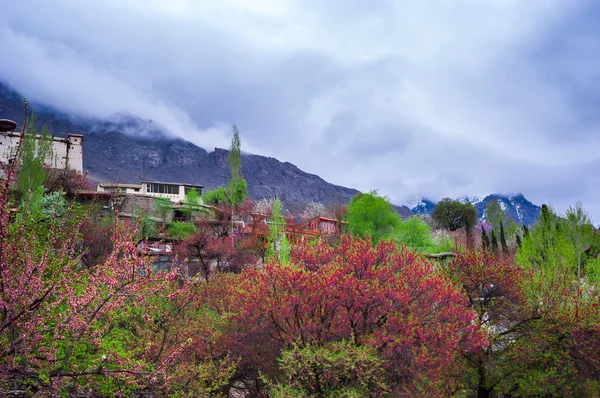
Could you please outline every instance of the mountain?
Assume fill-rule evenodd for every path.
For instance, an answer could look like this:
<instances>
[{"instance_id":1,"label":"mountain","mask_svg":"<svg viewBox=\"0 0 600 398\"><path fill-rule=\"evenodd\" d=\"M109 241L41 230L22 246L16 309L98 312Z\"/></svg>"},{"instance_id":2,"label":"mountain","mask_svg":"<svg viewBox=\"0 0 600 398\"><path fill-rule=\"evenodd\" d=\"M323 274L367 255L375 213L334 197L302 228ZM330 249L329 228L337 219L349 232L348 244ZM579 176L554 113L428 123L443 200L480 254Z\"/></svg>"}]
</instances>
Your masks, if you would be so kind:
<instances>
[{"instance_id":1,"label":"mountain","mask_svg":"<svg viewBox=\"0 0 600 398\"><path fill-rule=\"evenodd\" d=\"M541 207L531 203L521 193L509 196L497 194L493 194L486 196L482 199L478 197L471 197L463 196L455 199L463 203L469 203L473 204L477 211L480 220L485 220L485 212L487 203L494 200L498 200L502 209L517 223L524 224L531 226L537 220ZM431 214L435 206L435 202L423 198L419 198L411 204L411 209L414 214Z\"/></svg>"},{"instance_id":2,"label":"mountain","mask_svg":"<svg viewBox=\"0 0 600 398\"><path fill-rule=\"evenodd\" d=\"M528 200L521 193L508 196L497 194L487 195L483 200L475 205L479 215L483 218L488 201L498 200L501 208L518 223L525 224L529 226L533 225L536 221L541 210L541 207L534 204Z\"/></svg>"},{"instance_id":3,"label":"mountain","mask_svg":"<svg viewBox=\"0 0 600 398\"><path fill-rule=\"evenodd\" d=\"M136 183L142 180L192 183L204 185L207 190L226 184L230 177L227 160L228 150L219 149L209 152L185 140L169 136L156 127L152 122L133 118L119 117L117 122L75 119L51 108L33 103L38 127L46 124L56 136L64 136L68 133L83 134L83 165L90 179L100 182ZM348 203L358 190L328 183L318 176L304 172L290 162L281 162L274 158L248 154L242 154L242 174L247 181L250 196L255 199L279 197L290 212L300 212L308 201L314 201L329 204L336 202ZM0 83L0 118L12 119L21 124L23 120L23 97L7 86ZM406 206L395 206L403 218L412 214Z\"/></svg>"},{"instance_id":4,"label":"mountain","mask_svg":"<svg viewBox=\"0 0 600 398\"><path fill-rule=\"evenodd\" d=\"M424 215L431 214L435 207L436 203L424 198L417 198L408 206L414 214L420 215Z\"/></svg>"}]
</instances>

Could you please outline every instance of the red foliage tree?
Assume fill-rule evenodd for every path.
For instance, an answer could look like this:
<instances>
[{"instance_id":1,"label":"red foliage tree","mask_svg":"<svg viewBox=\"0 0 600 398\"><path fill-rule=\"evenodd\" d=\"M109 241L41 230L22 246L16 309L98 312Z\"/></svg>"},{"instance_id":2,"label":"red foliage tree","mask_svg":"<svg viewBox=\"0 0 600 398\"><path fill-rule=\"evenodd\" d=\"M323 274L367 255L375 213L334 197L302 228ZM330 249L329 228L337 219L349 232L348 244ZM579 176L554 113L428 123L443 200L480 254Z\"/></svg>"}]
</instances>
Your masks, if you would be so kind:
<instances>
[{"instance_id":1,"label":"red foliage tree","mask_svg":"<svg viewBox=\"0 0 600 398\"><path fill-rule=\"evenodd\" d=\"M0 179L0 382L18 373L28 378L33 389L57 390L65 387L76 391L79 386L98 389L105 395L113 395L134 389L148 389L165 394L174 389L210 396L228 381L234 362L229 360L226 354L215 356L214 349L218 336L218 319L202 309L202 291L195 284L181 284L177 267L168 273L154 271L149 259L139 254L135 242L135 231L117 227L111 236L112 247L105 260L89 267L83 266L79 252L81 240L76 216L70 211L57 223L32 222L25 208L13 213L10 188L14 173L10 167ZM0 383L0 396L4 392Z\"/></svg>"},{"instance_id":2,"label":"red foliage tree","mask_svg":"<svg viewBox=\"0 0 600 398\"><path fill-rule=\"evenodd\" d=\"M475 252L459 253L449 264L446 269L450 278L460 287L468 298L470 307L477 315L479 328L487 335L488 344L482 349L462 353L471 371L461 375L466 387L475 390L478 397L488 397L495 393L523 395L582 396L583 390L577 390L577 385L584 385L598 375L597 365L600 360L597 351L600 340L594 340L598 332L598 295L592 290L585 297L571 287L569 281L560 276L548 278L513 264L511 256L505 255L498 256L486 249Z\"/></svg>"},{"instance_id":3,"label":"red foliage tree","mask_svg":"<svg viewBox=\"0 0 600 398\"><path fill-rule=\"evenodd\" d=\"M85 190L92 190L93 186L90 181L85 177L87 176L74 170L54 169L55 168L46 167L46 178L44 184L45 187L51 191L58 191L63 190L66 194L68 198L73 198L78 191Z\"/></svg>"},{"instance_id":4,"label":"red foliage tree","mask_svg":"<svg viewBox=\"0 0 600 398\"><path fill-rule=\"evenodd\" d=\"M267 336L280 349L297 345L319 344L346 339L357 345L368 345L376 348L386 363L390 382L397 393L415 394L423 389L440 393L445 388L447 364L455 363L455 355L459 347L475 350L481 343L480 335L476 333L476 320L472 312L467 309L465 298L449 283L440 276L432 265L414 253L400 250L391 243L382 243L373 249L369 240L355 240L344 238L340 246L334 249L323 243L295 249L291 265L268 264L265 270L248 270L237 293L235 306L241 308L240 321L246 326L241 329L247 339L259 340ZM276 352L262 357L261 368L273 368L272 359ZM257 353L248 353L244 359L260 357Z\"/></svg>"},{"instance_id":5,"label":"red foliage tree","mask_svg":"<svg viewBox=\"0 0 600 398\"><path fill-rule=\"evenodd\" d=\"M202 277L208 281L211 274L214 270L238 273L248 265L256 263L263 250L262 238L266 232L266 225L258 220L253 220L250 212L253 205L249 202L245 202L234 208L228 205L216 205L212 214L201 215L196 218L197 233L187 238L175 247L174 254L187 263L189 276L192 276L200 272Z\"/></svg>"}]
</instances>

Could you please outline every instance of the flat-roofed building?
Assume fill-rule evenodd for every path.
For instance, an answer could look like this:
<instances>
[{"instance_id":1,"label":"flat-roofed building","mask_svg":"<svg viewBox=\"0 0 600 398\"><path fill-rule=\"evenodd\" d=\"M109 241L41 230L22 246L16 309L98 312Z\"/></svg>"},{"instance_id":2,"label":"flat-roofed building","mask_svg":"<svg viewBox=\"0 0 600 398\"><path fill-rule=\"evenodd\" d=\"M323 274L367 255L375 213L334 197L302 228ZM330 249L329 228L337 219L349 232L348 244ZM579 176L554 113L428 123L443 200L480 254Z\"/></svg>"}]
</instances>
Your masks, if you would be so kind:
<instances>
[{"instance_id":1,"label":"flat-roofed building","mask_svg":"<svg viewBox=\"0 0 600 398\"><path fill-rule=\"evenodd\" d=\"M179 202L184 200L186 195L190 190L195 189L201 196L202 194L203 185L199 185L180 183L176 183L152 181L145 181L141 183L143 193L147 195L169 198L173 203Z\"/></svg>"},{"instance_id":2,"label":"flat-roofed building","mask_svg":"<svg viewBox=\"0 0 600 398\"><path fill-rule=\"evenodd\" d=\"M97 187L98 192L114 193L129 194L142 194L142 184L130 184L108 183L100 183Z\"/></svg>"},{"instance_id":3,"label":"flat-roofed building","mask_svg":"<svg viewBox=\"0 0 600 398\"><path fill-rule=\"evenodd\" d=\"M66 138L60 137L52 136L52 153L45 159L44 163L49 166L56 169L62 169L67 168L82 173L83 171L83 152L82 147L83 135L77 134L68 134ZM13 160L16 155L17 148L22 134L21 132L15 132L16 123L3 119L0 122L0 163L7 163ZM37 135L35 139L40 139L41 135Z\"/></svg>"},{"instance_id":4,"label":"flat-roofed building","mask_svg":"<svg viewBox=\"0 0 600 398\"><path fill-rule=\"evenodd\" d=\"M151 181L145 181L138 184L102 183L98 184L97 189L100 192L104 192L126 194L135 194L148 196L168 198L173 203L184 201L186 194L192 189L196 189L201 196L203 187L204 186L191 184Z\"/></svg>"}]
</instances>

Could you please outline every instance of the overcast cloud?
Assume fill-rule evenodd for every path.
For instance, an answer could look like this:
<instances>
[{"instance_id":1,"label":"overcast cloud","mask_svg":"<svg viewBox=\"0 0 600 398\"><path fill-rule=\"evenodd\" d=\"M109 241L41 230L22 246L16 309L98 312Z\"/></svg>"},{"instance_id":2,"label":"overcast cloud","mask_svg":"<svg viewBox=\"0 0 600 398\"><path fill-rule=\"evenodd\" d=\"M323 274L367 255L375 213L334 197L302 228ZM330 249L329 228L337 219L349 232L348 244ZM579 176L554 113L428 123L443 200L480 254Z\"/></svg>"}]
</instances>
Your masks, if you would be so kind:
<instances>
[{"instance_id":1,"label":"overcast cloud","mask_svg":"<svg viewBox=\"0 0 600 398\"><path fill-rule=\"evenodd\" d=\"M0 0L0 78L33 99L82 116L108 117L116 113L128 113L157 122L176 134L210 150L229 145L231 123L240 126L244 150L291 162L334 183L364 190L378 189L398 204L417 194L431 198L521 192L535 203L550 202L562 211L580 199L598 224L600 220L600 29L600 8L590 0L456 0L452 1L318 0L95 0Z\"/></svg>"}]
</instances>

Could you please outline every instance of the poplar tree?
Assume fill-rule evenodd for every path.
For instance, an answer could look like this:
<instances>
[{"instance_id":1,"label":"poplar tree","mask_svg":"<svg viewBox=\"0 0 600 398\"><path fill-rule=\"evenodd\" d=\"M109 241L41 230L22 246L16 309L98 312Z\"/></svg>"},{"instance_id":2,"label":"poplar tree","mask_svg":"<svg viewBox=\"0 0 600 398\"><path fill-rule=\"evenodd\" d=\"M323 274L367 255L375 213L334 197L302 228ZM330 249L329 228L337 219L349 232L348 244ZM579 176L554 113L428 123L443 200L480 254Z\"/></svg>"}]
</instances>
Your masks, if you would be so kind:
<instances>
[{"instance_id":1,"label":"poplar tree","mask_svg":"<svg viewBox=\"0 0 600 398\"><path fill-rule=\"evenodd\" d=\"M245 179L243 179L241 172L241 142L239 132L237 126L233 124L233 135L229 151L228 161L231 179L228 184L228 192L229 200L234 207L242 203L248 195L247 188L247 183Z\"/></svg>"},{"instance_id":2,"label":"poplar tree","mask_svg":"<svg viewBox=\"0 0 600 398\"><path fill-rule=\"evenodd\" d=\"M592 244L594 236L594 229L590 218L579 200L574 207L569 207L566 213L566 233L572 243L577 265L577 279L580 280L582 275L582 260L585 252Z\"/></svg>"},{"instance_id":3,"label":"poplar tree","mask_svg":"<svg viewBox=\"0 0 600 398\"><path fill-rule=\"evenodd\" d=\"M491 247L493 252L496 253L498 252L498 242L494 232L494 230L492 230L491 233Z\"/></svg>"},{"instance_id":4,"label":"poplar tree","mask_svg":"<svg viewBox=\"0 0 600 398\"><path fill-rule=\"evenodd\" d=\"M482 244L484 248L489 250L491 247L489 238L486 232L484 227L482 225L482 234L481 236L482 240Z\"/></svg>"},{"instance_id":5,"label":"poplar tree","mask_svg":"<svg viewBox=\"0 0 600 398\"><path fill-rule=\"evenodd\" d=\"M43 127L39 136L37 134L37 129L35 121L35 114L32 112L28 120L27 128L24 134L21 148L18 160L18 178L17 187L21 197L21 203L31 209L35 208L39 208L44 193L44 189L43 185L46 178L46 170L44 166L45 160L52 157L52 137L47 126Z\"/></svg>"},{"instance_id":6,"label":"poplar tree","mask_svg":"<svg viewBox=\"0 0 600 398\"><path fill-rule=\"evenodd\" d=\"M549 206L544 204L536 225L532 230L524 234L521 248L517 253L516 259L519 264L528 268L544 271L549 275L574 273L576 266L576 255L572 243L567 235L567 228L561 228L560 224L564 222L559 218Z\"/></svg>"},{"instance_id":7,"label":"poplar tree","mask_svg":"<svg viewBox=\"0 0 600 398\"><path fill-rule=\"evenodd\" d=\"M248 197L247 182L242 176L241 169L241 142L239 132L237 126L233 124L233 135L229 149L228 164L231 178L226 187L218 187L211 191L207 191L203 194L204 203L215 205L223 203L236 207L243 202Z\"/></svg>"},{"instance_id":8,"label":"poplar tree","mask_svg":"<svg viewBox=\"0 0 600 398\"><path fill-rule=\"evenodd\" d=\"M272 214L270 218L269 218L270 242L266 255L268 259L277 258L282 263L287 263L290 253L290 249L285 232L286 224L285 219L282 214L282 205L280 199L276 198L273 203Z\"/></svg>"},{"instance_id":9,"label":"poplar tree","mask_svg":"<svg viewBox=\"0 0 600 398\"><path fill-rule=\"evenodd\" d=\"M508 248L505 235L504 227L504 223L502 221L500 224L500 241L501 247L503 252L506 253L508 252Z\"/></svg>"}]
</instances>

